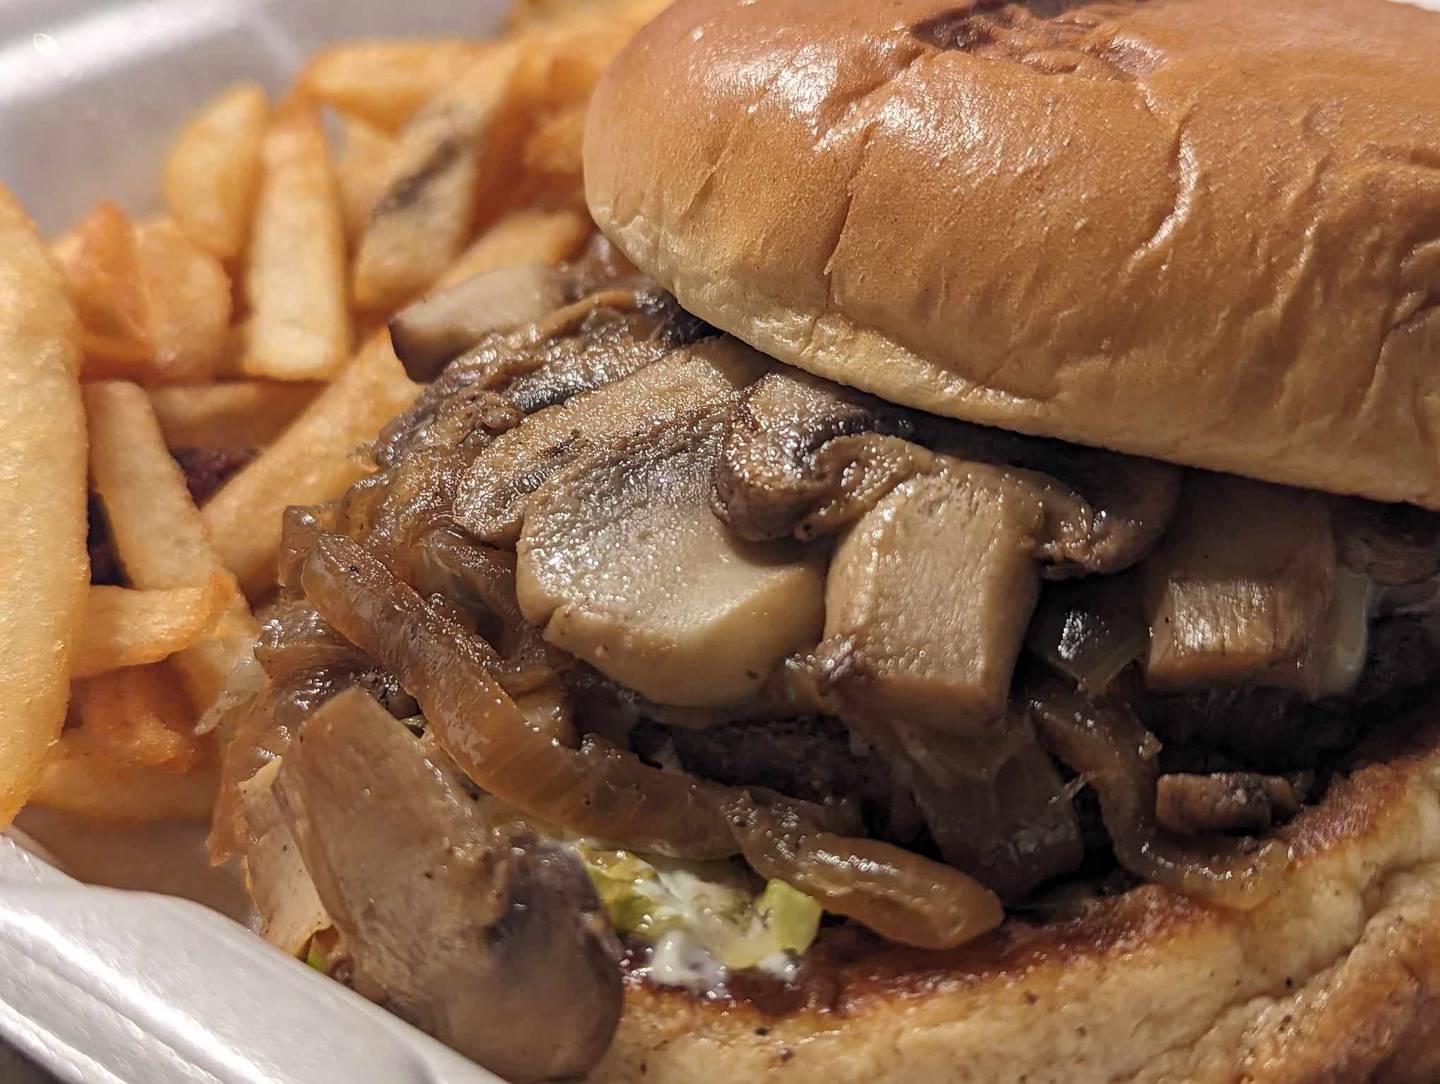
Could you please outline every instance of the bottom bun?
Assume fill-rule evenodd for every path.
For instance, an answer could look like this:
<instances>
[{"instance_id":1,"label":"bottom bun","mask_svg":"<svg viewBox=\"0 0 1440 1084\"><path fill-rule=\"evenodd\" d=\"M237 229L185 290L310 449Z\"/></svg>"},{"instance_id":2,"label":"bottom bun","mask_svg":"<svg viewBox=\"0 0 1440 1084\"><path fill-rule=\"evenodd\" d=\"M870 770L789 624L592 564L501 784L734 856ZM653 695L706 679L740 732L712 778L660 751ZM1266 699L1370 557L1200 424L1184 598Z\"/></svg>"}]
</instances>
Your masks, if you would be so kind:
<instances>
[{"instance_id":1,"label":"bottom bun","mask_svg":"<svg viewBox=\"0 0 1440 1084\"><path fill-rule=\"evenodd\" d=\"M771 1080L792 1084L892 1081L1043 1082L1139 1081L1208 1082L1440 1082L1440 711L1433 709L1399 721L1388 736L1370 743L1352 771L1283 831L1294 856L1278 894L1250 913L1215 910L1149 884L1095 905L1084 917L1041 926L1014 920L981 941L949 953L927 953L882 944L841 926L826 931L806 972L807 1004L780 1008L767 998L707 1001L682 991L632 984L616 1042L590 1079L604 1084Z\"/></svg>"}]
</instances>

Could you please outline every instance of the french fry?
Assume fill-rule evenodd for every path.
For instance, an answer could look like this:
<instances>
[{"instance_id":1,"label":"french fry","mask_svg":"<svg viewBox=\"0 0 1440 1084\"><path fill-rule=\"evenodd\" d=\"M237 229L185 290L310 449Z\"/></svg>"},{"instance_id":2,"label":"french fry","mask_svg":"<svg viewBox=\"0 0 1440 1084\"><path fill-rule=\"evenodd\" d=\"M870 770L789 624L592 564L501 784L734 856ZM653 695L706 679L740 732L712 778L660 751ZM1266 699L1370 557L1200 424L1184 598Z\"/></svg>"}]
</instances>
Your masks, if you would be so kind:
<instances>
[{"instance_id":1,"label":"french fry","mask_svg":"<svg viewBox=\"0 0 1440 1084\"><path fill-rule=\"evenodd\" d=\"M34 804L108 822L137 823L168 820L209 820L213 809L219 780L218 770L212 764L182 775L158 769L117 767L107 762L103 753L79 749L63 737L45 763L41 779L33 798Z\"/></svg>"},{"instance_id":2,"label":"french fry","mask_svg":"<svg viewBox=\"0 0 1440 1084\"><path fill-rule=\"evenodd\" d=\"M427 104L404 129L383 191L360 238L353 273L353 292L357 308L389 311L431 285L462 248L473 227L482 168L493 173L509 170L509 159L497 145L498 134L509 127L508 114L519 106L513 92L523 53L515 42L494 51L461 80Z\"/></svg>"},{"instance_id":3,"label":"french fry","mask_svg":"<svg viewBox=\"0 0 1440 1084\"><path fill-rule=\"evenodd\" d=\"M312 104L294 99L276 111L263 145L264 172L255 214L245 292L250 310L241 369L248 375L288 380L325 380L337 371L349 353L351 332L345 282L345 242L337 189L319 116Z\"/></svg>"},{"instance_id":4,"label":"french fry","mask_svg":"<svg viewBox=\"0 0 1440 1084\"><path fill-rule=\"evenodd\" d=\"M369 470L353 453L395 415L412 403L420 388L408 379L393 351L386 332L372 336L331 386L322 392L274 443L230 480L206 504L200 515L224 562L253 600L268 596L276 584L282 513L288 505L317 503L336 499Z\"/></svg>"},{"instance_id":5,"label":"french fry","mask_svg":"<svg viewBox=\"0 0 1440 1084\"><path fill-rule=\"evenodd\" d=\"M372 210L382 193L390 171L397 145L395 137L359 118L346 117L335 167L347 237L353 244L362 233Z\"/></svg>"},{"instance_id":6,"label":"french fry","mask_svg":"<svg viewBox=\"0 0 1440 1084\"><path fill-rule=\"evenodd\" d=\"M119 367L144 365L152 352L147 325L146 302L134 229L128 217L113 202L102 202L55 245L54 254L62 272L66 290L81 322L83 351L88 365L97 364Z\"/></svg>"},{"instance_id":7,"label":"french fry","mask_svg":"<svg viewBox=\"0 0 1440 1084\"><path fill-rule=\"evenodd\" d=\"M260 175L262 146L268 111L265 92L257 83L236 83L203 106L179 133L164 163L162 179L163 196L171 214L191 239L222 261L232 262L244 250Z\"/></svg>"},{"instance_id":8,"label":"french fry","mask_svg":"<svg viewBox=\"0 0 1440 1084\"><path fill-rule=\"evenodd\" d=\"M80 330L61 279L34 227L9 193L0 187L0 464L0 497L11 512L0 538L0 615L0 683L7 692L0 704L0 826L8 825L38 781L46 751L60 732L69 696L68 673L84 603L88 576L86 555L85 432L78 382Z\"/></svg>"},{"instance_id":9,"label":"french fry","mask_svg":"<svg viewBox=\"0 0 1440 1084\"><path fill-rule=\"evenodd\" d=\"M582 153L586 106L582 103L556 112L539 122L527 140L523 153L524 166L529 175L539 181L544 189L558 194L573 193L578 200L583 192L583 168Z\"/></svg>"},{"instance_id":10,"label":"french fry","mask_svg":"<svg viewBox=\"0 0 1440 1084\"><path fill-rule=\"evenodd\" d=\"M197 382L210 379L218 368L226 342L232 307L231 281L216 257L192 242L173 221L163 219L141 225L137 231L137 250L145 295L147 327L151 350L151 379L170 382Z\"/></svg>"},{"instance_id":11,"label":"french fry","mask_svg":"<svg viewBox=\"0 0 1440 1084\"><path fill-rule=\"evenodd\" d=\"M163 218L137 228L116 206L103 202L54 247L84 331L82 338L86 378L127 378L149 383L205 380L212 376L221 359L231 312L231 289L228 277L217 259L190 241L174 223Z\"/></svg>"},{"instance_id":12,"label":"french fry","mask_svg":"<svg viewBox=\"0 0 1440 1084\"><path fill-rule=\"evenodd\" d=\"M73 747L96 753L102 752L115 766L162 769L174 773L188 772L204 759L211 741L194 734L195 714L173 672L163 663L125 668L77 681L74 686L73 718L76 725L67 729Z\"/></svg>"},{"instance_id":13,"label":"french fry","mask_svg":"<svg viewBox=\"0 0 1440 1084\"><path fill-rule=\"evenodd\" d=\"M102 505L118 557L134 587L146 590L209 586L213 577L221 577L225 601L220 617L208 633L173 657L173 664L197 708L203 709L217 698L232 670L251 651L258 628L238 587L218 557L180 471L168 451L145 392L133 384L101 381L84 387L84 401L91 432L91 480Z\"/></svg>"},{"instance_id":14,"label":"french fry","mask_svg":"<svg viewBox=\"0 0 1440 1084\"><path fill-rule=\"evenodd\" d=\"M195 643L218 620L226 605L226 577L217 575L206 586L144 591L111 586L90 586L72 673L73 678L83 678L159 661Z\"/></svg>"},{"instance_id":15,"label":"french fry","mask_svg":"<svg viewBox=\"0 0 1440 1084\"><path fill-rule=\"evenodd\" d=\"M194 447L239 451L261 448L273 442L323 388L321 384L254 381L235 381L214 384L157 388L150 391L150 400L167 445L171 449Z\"/></svg>"},{"instance_id":16,"label":"french fry","mask_svg":"<svg viewBox=\"0 0 1440 1084\"><path fill-rule=\"evenodd\" d=\"M566 209L558 210L520 209L509 213L485 230L446 270L437 283L437 288L449 287L467 279L504 267L532 264L555 264L574 254L594 229L588 215L578 210Z\"/></svg>"},{"instance_id":17,"label":"french fry","mask_svg":"<svg viewBox=\"0 0 1440 1084\"><path fill-rule=\"evenodd\" d=\"M165 819L208 819L219 781L212 753L213 740L193 734L194 713L164 663L115 671L76 683L73 722L49 752L33 800L36 804L109 821L143 821Z\"/></svg>"},{"instance_id":18,"label":"french fry","mask_svg":"<svg viewBox=\"0 0 1440 1084\"><path fill-rule=\"evenodd\" d=\"M493 43L450 40L420 41L385 41L381 40L339 46L320 53L306 65L297 82L301 91L342 112L358 117L383 130L393 132L402 127L425 102L450 87L497 48Z\"/></svg>"}]
</instances>

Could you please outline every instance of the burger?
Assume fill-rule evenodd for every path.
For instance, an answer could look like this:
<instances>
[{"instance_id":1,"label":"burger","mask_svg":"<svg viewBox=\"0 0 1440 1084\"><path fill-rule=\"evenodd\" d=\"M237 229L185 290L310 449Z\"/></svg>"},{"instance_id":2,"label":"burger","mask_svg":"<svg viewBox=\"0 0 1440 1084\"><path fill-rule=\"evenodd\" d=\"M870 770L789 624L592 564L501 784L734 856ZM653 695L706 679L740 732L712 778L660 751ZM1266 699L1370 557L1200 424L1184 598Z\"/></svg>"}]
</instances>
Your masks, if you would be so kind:
<instances>
[{"instance_id":1,"label":"burger","mask_svg":"<svg viewBox=\"0 0 1440 1084\"><path fill-rule=\"evenodd\" d=\"M1440 445L1440 17L1378 0L977 0L678 0L623 50L596 90L584 143L587 203L603 236L569 265L495 271L412 305L390 326L396 351L426 390L371 448L377 469L336 504L287 512L276 606L233 702L215 853L240 855L268 937L508 1078L619 1081L1434 1081L1440 1072Z\"/></svg>"}]
</instances>

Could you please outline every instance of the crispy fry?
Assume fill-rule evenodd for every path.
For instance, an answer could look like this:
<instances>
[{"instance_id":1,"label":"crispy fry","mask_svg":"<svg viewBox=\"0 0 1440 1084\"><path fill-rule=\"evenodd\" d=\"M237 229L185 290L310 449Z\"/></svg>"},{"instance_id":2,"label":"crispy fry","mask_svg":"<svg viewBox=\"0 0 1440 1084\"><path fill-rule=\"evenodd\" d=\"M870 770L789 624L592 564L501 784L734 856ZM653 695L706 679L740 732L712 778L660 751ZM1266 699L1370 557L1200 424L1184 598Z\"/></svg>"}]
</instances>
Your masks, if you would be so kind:
<instances>
[{"instance_id":1,"label":"crispy fry","mask_svg":"<svg viewBox=\"0 0 1440 1084\"><path fill-rule=\"evenodd\" d=\"M151 403L167 444L171 449L199 447L233 451L245 451L266 446L274 441L323 388L321 384L254 381L236 381L216 384L159 388L150 391Z\"/></svg>"},{"instance_id":2,"label":"crispy fry","mask_svg":"<svg viewBox=\"0 0 1440 1084\"><path fill-rule=\"evenodd\" d=\"M257 83L236 83L203 106L178 134L163 167L162 186L165 202L174 218L193 241L223 261L233 261L242 251L247 239L260 173L262 144L269 109L264 91Z\"/></svg>"},{"instance_id":3,"label":"crispy fry","mask_svg":"<svg viewBox=\"0 0 1440 1084\"><path fill-rule=\"evenodd\" d=\"M394 136L359 118L345 117L336 167L336 173L347 237L353 244L359 238L376 203L382 194L398 144Z\"/></svg>"},{"instance_id":4,"label":"crispy fry","mask_svg":"<svg viewBox=\"0 0 1440 1084\"><path fill-rule=\"evenodd\" d=\"M264 174L257 204L246 281L246 295L250 310L242 369L249 375L289 380L327 379L339 369L350 349L350 318L346 301L344 235L337 189L320 120L314 106L297 99L278 109L264 142Z\"/></svg>"},{"instance_id":5,"label":"crispy fry","mask_svg":"<svg viewBox=\"0 0 1440 1084\"><path fill-rule=\"evenodd\" d=\"M217 621L227 602L227 578L217 574L206 586L145 591L109 586L90 586L72 673L74 678L85 678L133 666L157 662L195 643Z\"/></svg>"},{"instance_id":6,"label":"crispy fry","mask_svg":"<svg viewBox=\"0 0 1440 1084\"><path fill-rule=\"evenodd\" d=\"M85 433L78 383L79 327L56 270L32 224L7 191L0 189L0 464L0 496L11 513L0 539L0 615L0 684L7 692L0 705L0 825L7 825L37 782L46 750L58 735L66 713L69 666L84 604L86 584Z\"/></svg>"},{"instance_id":7,"label":"crispy fry","mask_svg":"<svg viewBox=\"0 0 1440 1084\"><path fill-rule=\"evenodd\" d=\"M572 192L578 203L583 190L583 172L582 151L586 106L583 102L554 113L540 122L527 140L523 153L523 160L527 172L547 190L558 194Z\"/></svg>"},{"instance_id":8,"label":"crispy fry","mask_svg":"<svg viewBox=\"0 0 1440 1084\"><path fill-rule=\"evenodd\" d=\"M151 383L205 380L212 376L221 359L231 312L231 285L217 259L190 241L174 223L163 218L137 228L115 205L103 202L54 247L83 328L84 372L87 378L125 378Z\"/></svg>"},{"instance_id":9,"label":"crispy fry","mask_svg":"<svg viewBox=\"0 0 1440 1084\"><path fill-rule=\"evenodd\" d=\"M80 320L87 368L92 365L141 365L149 358L151 350L146 317L146 304L134 227L127 216L113 202L102 202L53 247L62 272L66 290Z\"/></svg>"},{"instance_id":10,"label":"crispy fry","mask_svg":"<svg viewBox=\"0 0 1440 1084\"><path fill-rule=\"evenodd\" d=\"M37 805L90 817L95 820L134 823L162 820L209 820L219 783L219 771L213 764L182 775L151 768L119 768L107 763L102 755L76 750L68 740L62 739L46 762L33 802Z\"/></svg>"},{"instance_id":11,"label":"crispy fry","mask_svg":"<svg viewBox=\"0 0 1440 1084\"><path fill-rule=\"evenodd\" d=\"M217 259L190 240L174 222L163 219L140 226L136 235L141 275L144 288L153 380L197 382L213 377L225 347L232 305L231 282Z\"/></svg>"},{"instance_id":12,"label":"crispy fry","mask_svg":"<svg viewBox=\"0 0 1440 1084\"><path fill-rule=\"evenodd\" d=\"M104 754L116 767L151 767L180 774L202 762L210 742L194 733L195 714L173 671L163 663L123 668L75 682L73 716L76 725L66 730L73 748Z\"/></svg>"},{"instance_id":13,"label":"crispy fry","mask_svg":"<svg viewBox=\"0 0 1440 1084\"><path fill-rule=\"evenodd\" d=\"M449 287L474 276L505 267L529 264L554 264L574 254L594 229L588 215L578 210L553 210L521 209L510 213L485 230L450 266L436 284L437 288Z\"/></svg>"},{"instance_id":14,"label":"crispy fry","mask_svg":"<svg viewBox=\"0 0 1440 1084\"><path fill-rule=\"evenodd\" d=\"M477 192L483 168L497 172L507 163L494 144L499 132L507 126L506 113L518 107L513 92L523 52L513 43L496 50L458 82L426 105L404 130L381 195L361 236L355 261L353 286L356 305L363 309L389 310L430 286L462 248L475 222Z\"/></svg>"},{"instance_id":15,"label":"crispy fry","mask_svg":"<svg viewBox=\"0 0 1440 1084\"><path fill-rule=\"evenodd\" d=\"M94 489L103 506L118 557L134 587L149 590L208 586L213 576L221 576L226 603L212 630L174 657L173 663L198 709L213 703L235 665L249 653L258 629L242 594L218 557L180 471L170 455L145 393L133 384L104 382L86 385L84 394L91 435L91 472Z\"/></svg>"},{"instance_id":16,"label":"crispy fry","mask_svg":"<svg viewBox=\"0 0 1440 1084\"><path fill-rule=\"evenodd\" d=\"M381 40L339 46L320 53L307 64L298 81L300 89L339 111L356 116L385 131L394 132L404 125L425 102L449 87L496 48L492 43L451 40L421 41L385 41Z\"/></svg>"},{"instance_id":17,"label":"crispy fry","mask_svg":"<svg viewBox=\"0 0 1440 1084\"><path fill-rule=\"evenodd\" d=\"M209 818L218 784L218 773L211 751L211 739L198 737L193 732L193 713L178 689L173 675L162 665L124 669L77 683L75 693L75 724L67 728L46 757L34 803L109 821Z\"/></svg>"},{"instance_id":18,"label":"crispy fry","mask_svg":"<svg viewBox=\"0 0 1440 1084\"><path fill-rule=\"evenodd\" d=\"M353 452L372 438L392 416L409 406L420 390L405 375L384 331L370 338L332 386L326 389L264 453L237 474L205 506L201 516L226 564L253 600L267 596L275 586L282 513L287 505L316 503L338 498L368 470Z\"/></svg>"}]
</instances>

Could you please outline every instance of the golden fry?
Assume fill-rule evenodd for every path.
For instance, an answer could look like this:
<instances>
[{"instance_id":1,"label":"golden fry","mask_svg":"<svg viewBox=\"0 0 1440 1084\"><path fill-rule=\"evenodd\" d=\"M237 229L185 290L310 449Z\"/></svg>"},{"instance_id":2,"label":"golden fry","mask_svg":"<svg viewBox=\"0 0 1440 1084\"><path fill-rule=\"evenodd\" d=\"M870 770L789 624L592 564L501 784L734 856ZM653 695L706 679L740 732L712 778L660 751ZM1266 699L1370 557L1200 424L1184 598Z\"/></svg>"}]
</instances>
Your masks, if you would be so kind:
<instances>
[{"instance_id":1,"label":"golden fry","mask_svg":"<svg viewBox=\"0 0 1440 1084\"><path fill-rule=\"evenodd\" d=\"M87 378L126 378L148 383L195 381L211 378L221 359L231 312L231 284L219 260L189 240L174 222L162 219L137 227L113 204L101 203L54 247L83 328L84 374Z\"/></svg>"},{"instance_id":2,"label":"golden fry","mask_svg":"<svg viewBox=\"0 0 1440 1084\"><path fill-rule=\"evenodd\" d=\"M345 244L338 193L319 116L313 105L293 100L277 112L264 141L264 173L256 209L246 282L246 294L250 311L242 369L248 375L288 380L327 379L339 369L350 350L351 331L345 284Z\"/></svg>"},{"instance_id":3,"label":"golden fry","mask_svg":"<svg viewBox=\"0 0 1440 1084\"><path fill-rule=\"evenodd\" d=\"M522 54L516 46L508 46L494 52L456 84L427 104L404 129L382 192L361 235L355 259L353 281L355 304L362 309L390 310L430 286L462 248L475 222L477 193L482 167L497 171L505 160L491 144L514 105L512 91Z\"/></svg>"},{"instance_id":4,"label":"golden fry","mask_svg":"<svg viewBox=\"0 0 1440 1084\"><path fill-rule=\"evenodd\" d=\"M177 773L163 767L119 765L111 760L109 750L92 748L75 736L79 731L66 731L47 758L33 800L34 804L112 822L140 822L160 820L209 820L219 783L219 769L212 763L204 763L189 772Z\"/></svg>"},{"instance_id":5,"label":"golden fry","mask_svg":"<svg viewBox=\"0 0 1440 1084\"><path fill-rule=\"evenodd\" d=\"M394 136L361 119L346 117L336 167L336 173L347 237L352 243L361 235L373 209L383 191L398 144Z\"/></svg>"},{"instance_id":6,"label":"golden fry","mask_svg":"<svg viewBox=\"0 0 1440 1084\"><path fill-rule=\"evenodd\" d=\"M268 596L276 582L282 511L289 505L318 503L339 498L351 484L367 473L367 467L353 453L373 438L385 423L412 403L420 388L407 378L383 331L371 338L331 386L322 392L268 449L231 479L205 506L200 515L221 556L252 599Z\"/></svg>"},{"instance_id":7,"label":"golden fry","mask_svg":"<svg viewBox=\"0 0 1440 1084\"><path fill-rule=\"evenodd\" d=\"M214 377L226 344L232 305L231 281L216 257L192 242L175 223L164 219L140 226L135 236L145 294L148 336L151 345L152 379L170 382L198 382Z\"/></svg>"},{"instance_id":8,"label":"golden fry","mask_svg":"<svg viewBox=\"0 0 1440 1084\"><path fill-rule=\"evenodd\" d=\"M500 268L530 264L555 264L574 254L594 229L588 215L578 210L553 210L521 209L510 213L485 230L447 269L436 285L440 288L449 287L465 280Z\"/></svg>"},{"instance_id":9,"label":"golden fry","mask_svg":"<svg viewBox=\"0 0 1440 1084\"><path fill-rule=\"evenodd\" d=\"M150 392L151 404L169 448L201 447L232 451L248 451L272 443L325 386L320 384L255 381L234 381L214 384L157 388Z\"/></svg>"},{"instance_id":10,"label":"golden fry","mask_svg":"<svg viewBox=\"0 0 1440 1084\"><path fill-rule=\"evenodd\" d=\"M491 43L450 40L424 41L385 41L381 40L338 46L318 54L306 66L299 79L299 90L344 113L358 117L385 131L394 132L403 126L424 103L456 82L497 47Z\"/></svg>"},{"instance_id":11,"label":"golden fry","mask_svg":"<svg viewBox=\"0 0 1440 1084\"><path fill-rule=\"evenodd\" d=\"M251 650L258 628L240 591L217 555L179 469L169 453L145 392L133 384L102 382L85 386L84 398L91 436L91 475L94 489L104 509L117 555L133 586L146 590L208 586L213 577L221 576L225 598L224 610L212 630L174 657L173 663L197 708L203 709L215 700L233 669Z\"/></svg>"},{"instance_id":12,"label":"golden fry","mask_svg":"<svg viewBox=\"0 0 1440 1084\"><path fill-rule=\"evenodd\" d=\"M162 179L163 196L171 213L189 238L221 260L232 261L245 249L261 168L261 152L268 112L265 91L256 83L239 83L227 89L201 108L180 132L165 161Z\"/></svg>"},{"instance_id":13,"label":"golden fry","mask_svg":"<svg viewBox=\"0 0 1440 1084\"><path fill-rule=\"evenodd\" d=\"M577 204L583 202L583 170L582 153L586 106L582 103L555 113L539 122L525 144L523 159L526 170L544 189L557 195L572 194Z\"/></svg>"},{"instance_id":14,"label":"golden fry","mask_svg":"<svg viewBox=\"0 0 1440 1084\"><path fill-rule=\"evenodd\" d=\"M72 673L74 678L83 678L140 665L157 662L195 643L218 620L226 605L226 577L216 575L207 586L144 591L112 586L90 586Z\"/></svg>"},{"instance_id":15,"label":"golden fry","mask_svg":"<svg viewBox=\"0 0 1440 1084\"><path fill-rule=\"evenodd\" d=\"M171 669L163 664L129 667L75 682L72 725L66 732L73 748L104 755L115 767L150 767L183 774L201 762L211 741L194 734L195 714Z\"/></svg>"},{"instance_id":16,"label":"golden fry","mask_svg":"<svg viewBox=\"0 0 1440 1084\"><path fill-rule=\"evenodd\" d=\"M46 751L59 733L66 714L69 669L84 603L88 577L86 556L85 429L78 384L79 326L58 274L33 226L10 194L0 188L0 463L0 497L11 512L0 538L0 683L7 693L0 703L0 825L8 825L38 780Z\"/></svg>"},{"instance_id":17,"label":"golden fry","mask_svg":"<svg viewBox=\"0 0 1440 1084\"><path fill-rule=\"evenodd\" d=\"M87 371L94 365L100 366L103 373L146 364L151 352L147 323L146 302L133 223L116 205L107 201L101 203L54 246L54 254L63 274L66 290L80 320Z\"/></svg>"}]
</instances>

